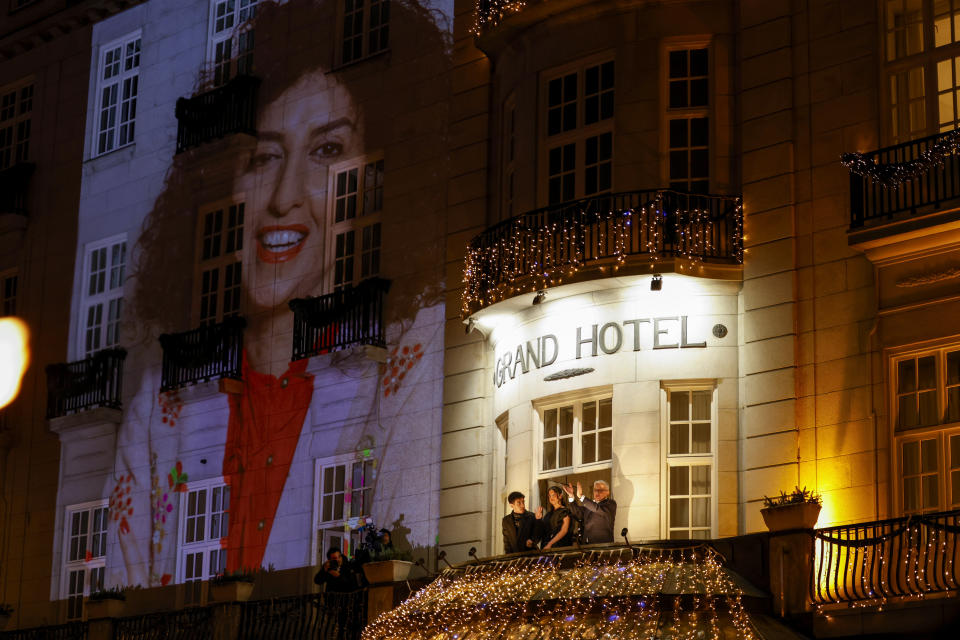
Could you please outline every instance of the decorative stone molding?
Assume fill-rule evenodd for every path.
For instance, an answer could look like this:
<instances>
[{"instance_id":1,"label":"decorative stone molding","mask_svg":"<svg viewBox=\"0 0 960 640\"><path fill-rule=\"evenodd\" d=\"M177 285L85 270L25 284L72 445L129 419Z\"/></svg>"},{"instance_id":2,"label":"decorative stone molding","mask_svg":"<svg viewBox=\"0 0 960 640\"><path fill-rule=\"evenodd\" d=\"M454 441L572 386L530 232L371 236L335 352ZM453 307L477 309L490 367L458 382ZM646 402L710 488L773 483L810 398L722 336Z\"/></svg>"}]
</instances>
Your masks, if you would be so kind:
<instances>
[{"instance_id":1,"label":"decorative stone molding","mask_svg":"<svg viewBox=\"0 0 960 640\"><path fill-rule=\"evenodd\" d=\"M960 265L946 269L937 271L931 271L914 276L903 278L896 281L896 286L902 288L910 288L923 286L957 278L960 278Z\"/></svg>"}]
</instances>

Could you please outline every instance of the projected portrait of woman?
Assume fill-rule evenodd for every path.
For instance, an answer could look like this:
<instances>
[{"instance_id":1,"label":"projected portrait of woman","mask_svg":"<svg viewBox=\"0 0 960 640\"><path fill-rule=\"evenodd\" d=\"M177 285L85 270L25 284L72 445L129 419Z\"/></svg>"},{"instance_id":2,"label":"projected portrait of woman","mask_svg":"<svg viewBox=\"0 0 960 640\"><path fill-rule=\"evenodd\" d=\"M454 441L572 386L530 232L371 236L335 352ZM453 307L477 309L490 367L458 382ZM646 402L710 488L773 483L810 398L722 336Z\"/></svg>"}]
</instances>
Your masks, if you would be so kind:
<instances>
[{"instance_id":1,"label":"projected portrait of woman","mask_svg":"<svg viewBox=\"0 0 960 640\"><path fill-rule=\"evenodd\" d=\"M118 435L117 487L127 484L135 497L149 494L150 509L130 514L118 535L129 584L167 584L174 572L176 523L156 516L167 489L167 469L173 465L190 479L211 470L185 460L201 445L223 453L209 456L209 465L220 464L228 490L229 516L219 533L224 553L211 561L219 571L262 566L294 459L310 448L310 417L316 394L314 373L308 372L309 359L291 361L292 300L325 294L369 275L382 275L389 265L380 265L380 224L361 238L362 228L348 235L335 232L334 223L364 213L345 209L358 200L338 202L338 194L356 188L357 171L336 175L337 165L356 158L368 181L382 185L384 165L390 162L388 147L398 136L394 118L426 95L406 64L419 59L417 74L434 75L432 94L443 100L448 41L442 15L411 1L390 3L390 51L366 62L367 68L335 67L335 1L291 0L283 3L258 3L255 17L243 27L256 33L253 72L260 80L255 134L232 142L227 151L198 149L177 155L162 193L145 222L136 250L134 319L154 333L182 331L196 323L196 231L204 203L216 198L242 203L241 313L245 321L242 385L229 387L218 397L225 409L200 421L185 418L177 396L161 394L157 404L157 380L145 369L138 394L152 392L155 403L135 402ZM421 309L440 302L430 275L409 280L390 290L396 305L388 308L388 342L399 339ZM433 250L402 256L407 265L428 273L431 261L443 264ZM418 143L437 147L438 173L443 137L435 135ZM141 353L132 348L131 357L151 358L148 335ZM363 415L373 415L373 392L355 401L368 403ZM371 436L363 431L336 437L368 441ZM376 254L369 251L362 270L358 263L375 239ZM381 206L383 193L365 194ZM423 208L439 210L440 204L424 202ZM363 164L376 150L378 162ZM180 421L171 427L174 410ZM312 564L305 553L300 564ZM427 242L431 229L421 229ZM355 253L355 263L342 258Z\"/></svg>"}]
</instances>

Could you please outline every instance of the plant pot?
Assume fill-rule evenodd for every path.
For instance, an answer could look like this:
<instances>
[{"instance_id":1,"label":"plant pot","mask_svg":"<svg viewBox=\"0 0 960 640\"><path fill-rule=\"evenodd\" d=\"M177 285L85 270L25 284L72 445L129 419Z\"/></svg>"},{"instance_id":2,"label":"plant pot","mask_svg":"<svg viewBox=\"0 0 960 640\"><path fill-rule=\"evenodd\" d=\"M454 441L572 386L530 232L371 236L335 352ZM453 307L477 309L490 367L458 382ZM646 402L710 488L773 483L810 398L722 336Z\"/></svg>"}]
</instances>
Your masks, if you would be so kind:
<instances>
[{"instance_id":1,"label":"plant pot","mask_svg":"<svg viewBox=\"0 0 960 640\"><path fill-rule=\"evenodd\" d=\"M388 560L384 561L366 563L362 565L364 573L368 581L372 584L388 582L394 582L406 580L413 565L412 562L397 560Z\"/></svg>"},{"instance_id":2,"label":"plant pot","mask_svg":"<svg viewBox=\"0 0 960 640\"><path fill-rule=\"evenodd\" d=\"M220 602L227 602L248 601L251 595L254 587L254 582L238 581L230 581L232 582L214 583L209 584L210 593L215 601Z\"/></svg>"},{"instance_id":3,"label":"plant pot","mask_svg":"<svg viewBox=\"0 0 960 640\"><path fill-rule=\"evenodd\" d=\"M812 502L762 508L761 514L769 531L773 532L800 529L812 529L816 525L821 508L819 504Z\"/></svg>"},{"instance_id":4,"label":"plant pot","mask_svg":"<svg viewBox=\"0 0 960 640\"><path fill-rule=\"evenodd\" d=\"M122 616L125 606L125 600L110 598L105 599L91 600L87 599L85 606L88 620L103 618L116 618Z\"/></svg>"}]
</instances>

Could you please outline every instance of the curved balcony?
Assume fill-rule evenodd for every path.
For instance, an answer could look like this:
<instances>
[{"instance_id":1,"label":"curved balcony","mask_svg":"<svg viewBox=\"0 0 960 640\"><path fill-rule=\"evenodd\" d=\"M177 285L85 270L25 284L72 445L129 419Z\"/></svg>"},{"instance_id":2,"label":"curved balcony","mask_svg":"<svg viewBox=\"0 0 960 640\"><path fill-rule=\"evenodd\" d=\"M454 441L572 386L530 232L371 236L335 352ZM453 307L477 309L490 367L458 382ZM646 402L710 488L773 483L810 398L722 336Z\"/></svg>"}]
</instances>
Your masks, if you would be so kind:
<instances>
[{"instance_id":1,"label":"curved balcony","mask_svg":"<svg viewBox=\"0 0 960 640\"><path fill-rule=\"evenodd\" d=\"M175 114L178 121L177 142L176 153L181 153L210 141L236 133L256 134L256 111L257 97L260 79L252 76L238 75L222 86L190 98L181 98L177 100Z\"/></svg>"},{"instance_id":2,"label":"curved balcony","mask_svg":"<svg viewBox=\"0 0 960 640\"><path fill-rule=\"evenodd\" d=\"M175 334L164 334L159 337L163 352L161 386L161 392L168 391L200 382L223 378L241 379L241 365L243 346L243 333L246 323L242 317L231 317L218 324L202 326L193 330Z\"/></svg>"},{"instance_id":3,"label":"curved balcony","mask_svg":"<svg viewBox=\"0 0 960 640\"><path fill-rule=\"evenodd\" d=\"M616 193L563 203L525 213L490 228L474 238L468 247L465 268L461 315L465 318L486 307L511 297L566 283L647 272L686 271L700 265L739 266L743 259L741 199L736 196L702 195L660 189Z\"/></svg>"},{"instance_id":4,"label":"curved balcony","mask_svg":"<svg viewBox=\"0 0 960 640\"><path fill-rule=\"evenodd\" d=\"M83 360L67 363L50 364L46 368L48 392L47 418L51 419L97 407L121 409L123 366L127 351L118 347L97 352Z\"/></svg>"}]
</instances>

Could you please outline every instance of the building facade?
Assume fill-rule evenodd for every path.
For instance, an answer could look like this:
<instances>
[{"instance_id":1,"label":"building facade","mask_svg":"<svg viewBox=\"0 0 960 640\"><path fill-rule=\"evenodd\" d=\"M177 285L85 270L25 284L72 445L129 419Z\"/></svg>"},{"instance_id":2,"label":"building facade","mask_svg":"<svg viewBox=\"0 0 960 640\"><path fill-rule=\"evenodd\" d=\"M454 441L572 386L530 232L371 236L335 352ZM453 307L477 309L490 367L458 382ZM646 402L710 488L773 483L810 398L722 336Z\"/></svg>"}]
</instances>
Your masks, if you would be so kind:
<instances>
[{"instance_id":1,"label":"building facade","mask_svg":"<svg viewBox=\"0 0 960 640\"><path fill-rule=\"evenodd\" d=\"M75 189L59 207L61 263L73 276L46 305L70 307L57 323L62 336L36 353L48 370L47 422L35 411L19 433L36 433L36 444L11 446L4 487L44 506L46 525L19 524L32 510L8 502L6 567L30 558L50 569L3 579L22 626L83 618L83 595L113 584L158 588L171 608L206 602L202 581L225 571L265 565L282 572L275 593L304 591L328 547L354 552L364 525L384 526L428 565L503 552L499 526L510 491L522 491L532 507L544 505L551 484L608 482L618 506L614 530L638 541L730 538L763 531L762 498L803 486L823 495L819 529L955 510L960 506L960 341L956 148L960 5L930 0L782 1L479 2L151 0L115 8L83 32L84 68L69 77L84 106L72 146L57 151L74 173ZM13 56L0 69L21 102L27 76ZM24 469L48 483L20 489Z\"/></svg>"}]
</instances>

